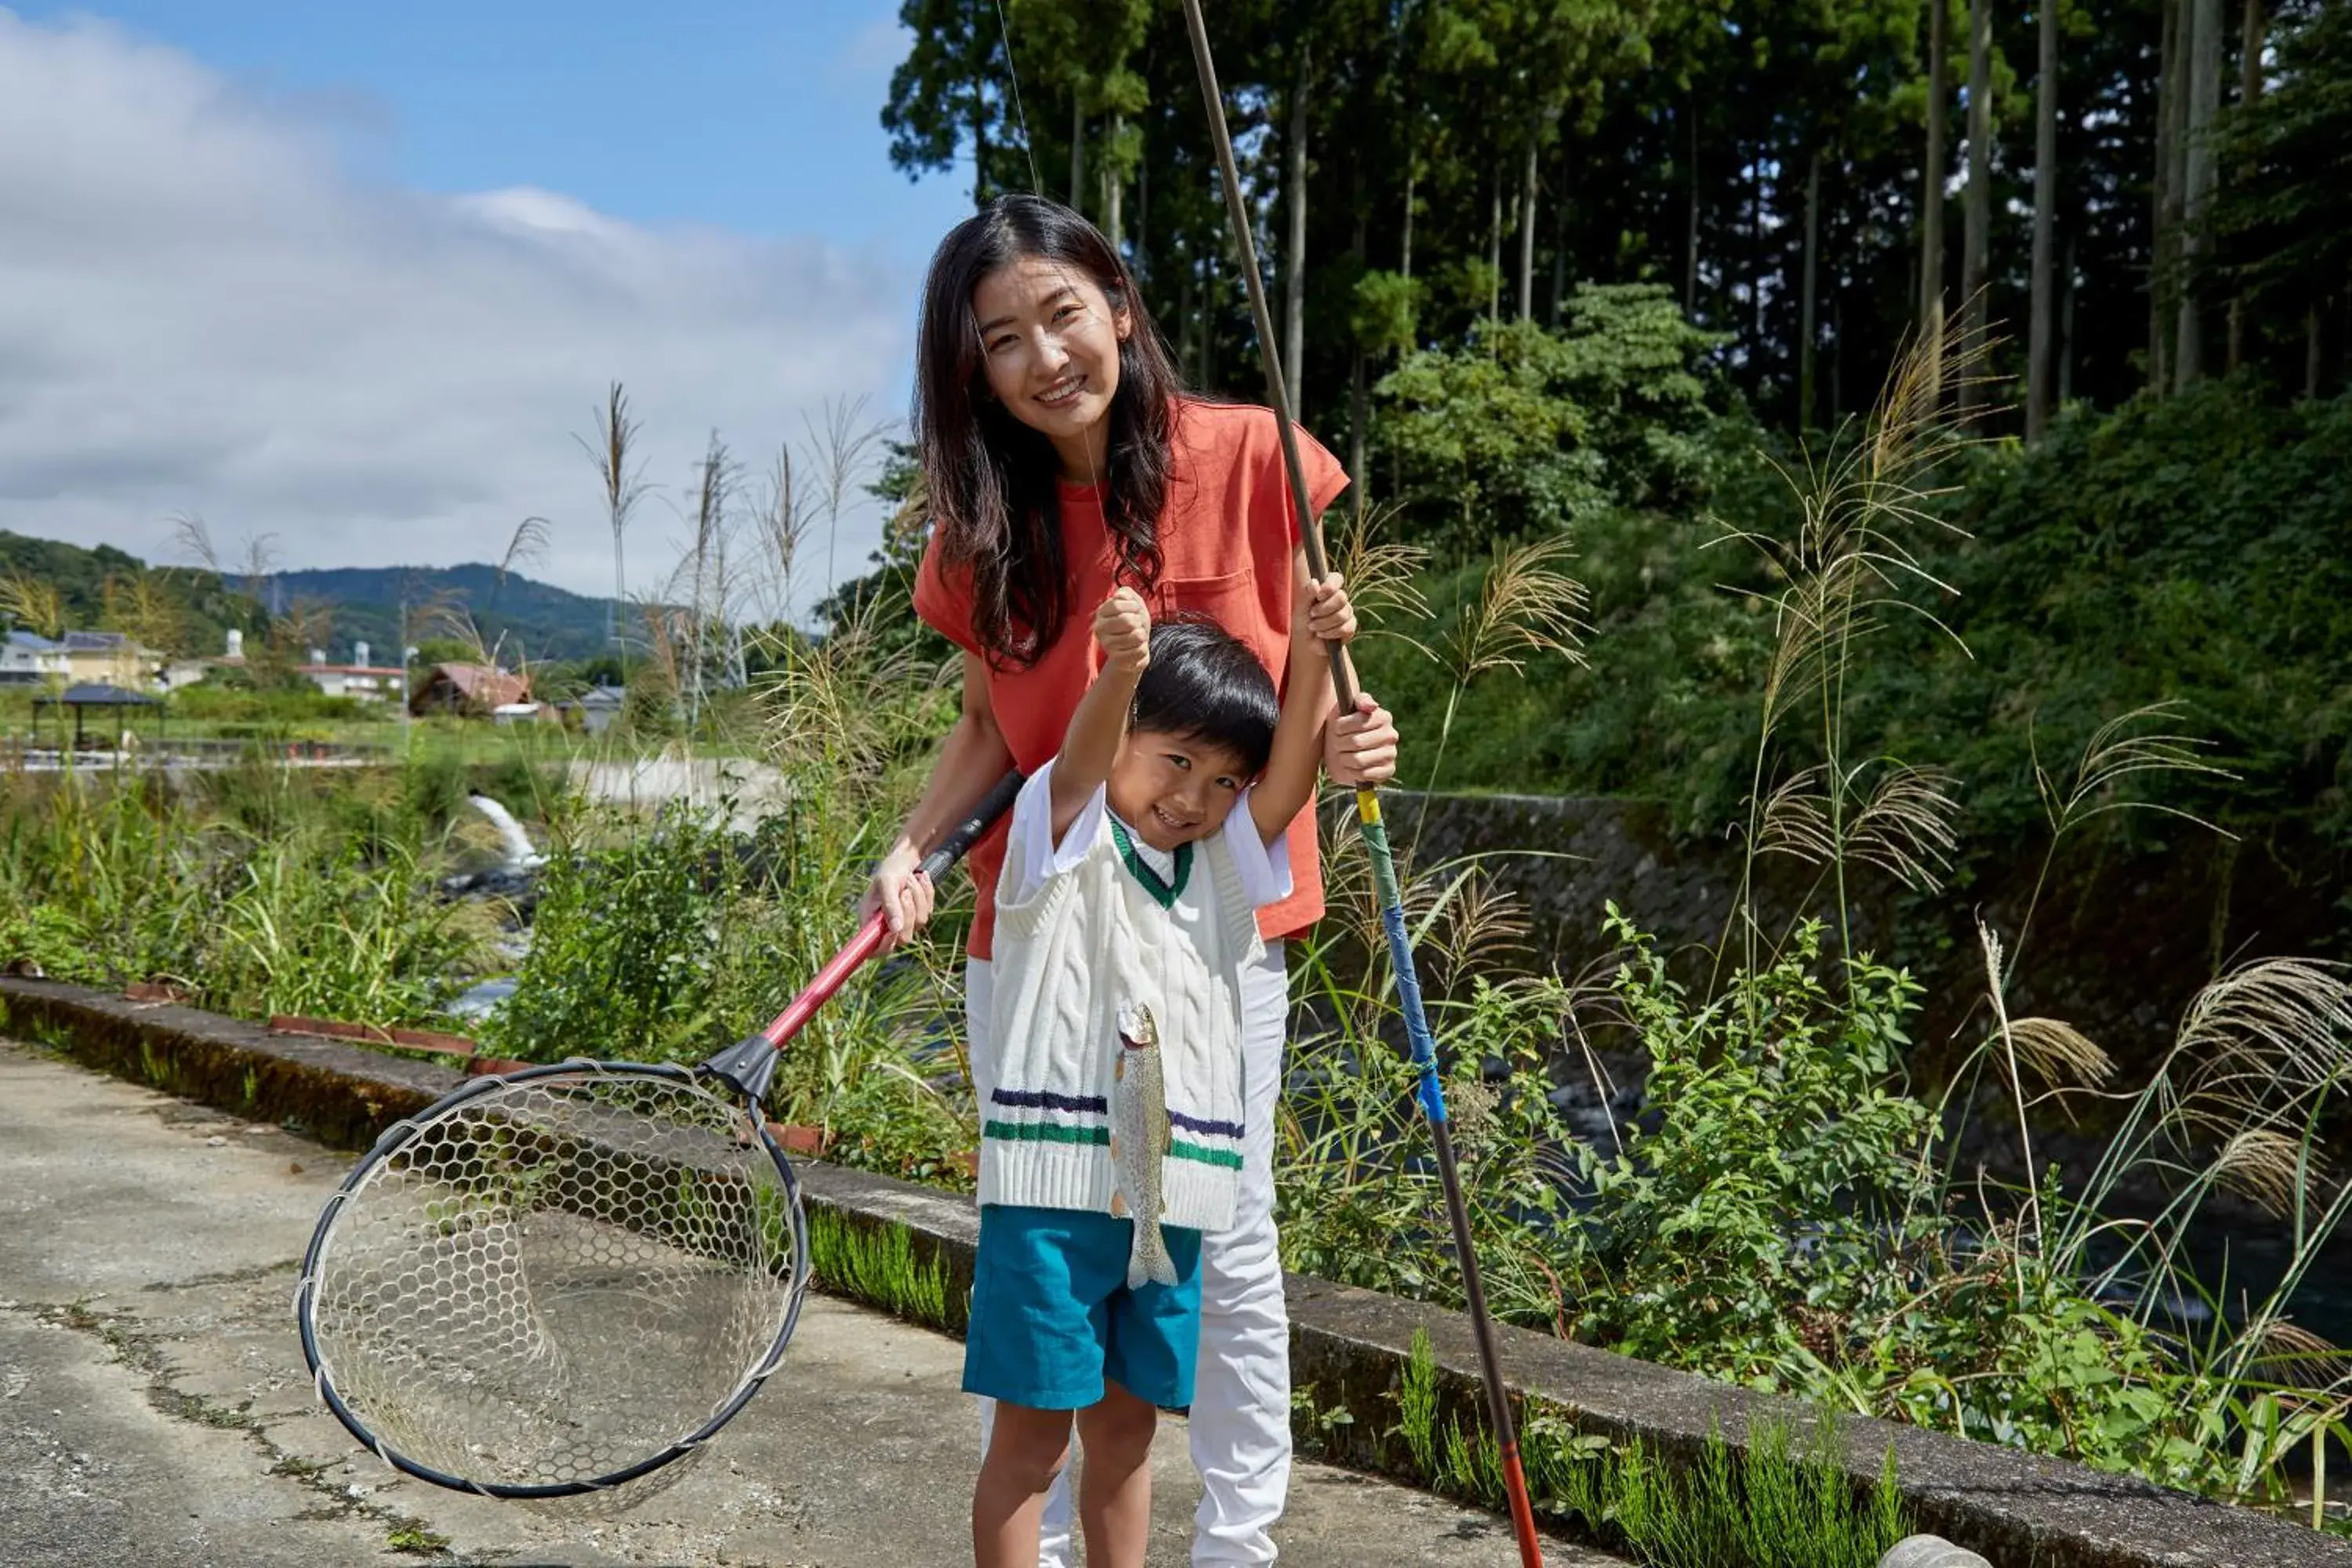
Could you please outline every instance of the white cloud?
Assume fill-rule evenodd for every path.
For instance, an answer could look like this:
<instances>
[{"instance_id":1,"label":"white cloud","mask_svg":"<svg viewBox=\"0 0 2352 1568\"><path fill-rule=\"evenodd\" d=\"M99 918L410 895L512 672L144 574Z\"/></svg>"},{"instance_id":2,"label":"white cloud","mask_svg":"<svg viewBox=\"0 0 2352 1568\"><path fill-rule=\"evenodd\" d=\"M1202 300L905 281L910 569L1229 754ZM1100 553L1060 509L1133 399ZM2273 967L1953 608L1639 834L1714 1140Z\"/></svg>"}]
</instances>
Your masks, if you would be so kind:
<instances>
[{"instance_id":1,"label":"white cloud","mask_svg":"<svg viewBox=\"0 0 2352 1568\"><path fill-rule=\"evenodd\" d=\"M172 513L199 512L226 547L245 534L278 533L287 565L439 563L496 558L516 521L536 513L553 520L553 547L533 574L583 592L609 592L611 552L590 463L575 445L611 379L624 380L644 425L648 479L677 495L714 426L755 468L836 396L894 402L909 351L915 280L898 265L817 239L757 240L718 230L646 230L559 194L521 188L450 197L391 188L359 176L337 157L334 126L256 97L187 55L91 20L37 26L0 8L0 528L166 557ZM671 509L649 498L628 538L633 591L647 589L680 530ZM844 573L861 566L874 530L869 513L838 548Z\"/></svg>"},{"instance_id":2,"label":"white cloud","mask_svg":"<svg viewBox=\"0 0 2352 1568\"><path fill-rule=\"evenodd\" d=\"M855 31L834 63L833 75L836 80L887 80L894 68L906 58L913 36L896 16L886 16L875 18Z\"/></svg>"}]
</instances>

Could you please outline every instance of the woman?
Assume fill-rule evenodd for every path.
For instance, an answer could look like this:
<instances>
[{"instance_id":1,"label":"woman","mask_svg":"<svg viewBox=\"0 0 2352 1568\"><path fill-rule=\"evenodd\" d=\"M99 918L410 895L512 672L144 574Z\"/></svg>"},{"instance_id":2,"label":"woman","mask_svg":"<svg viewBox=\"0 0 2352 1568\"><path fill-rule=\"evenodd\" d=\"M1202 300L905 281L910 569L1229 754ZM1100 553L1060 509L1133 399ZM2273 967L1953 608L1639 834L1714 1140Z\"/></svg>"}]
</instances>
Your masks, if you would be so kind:
<instances>
[{"instance_id":1,"label":"woman","mask_svg":"<svg viewBox=\"0 0 2352 1568\"><path fill-rule=\"evenodd\" d=\"M1053 755L1099 661L1087 618L1118 584L1140 590L1157 615L1203 614L1242 639L1280 681L1287 666L1293 593L1309 575L1272 413L1183 396L1167 352L1118 252L1077 214L1036 197L1004 196L948 234L930 266L919 329L915 426L935 528L914 589L917 613L963 649L962 711L898 840L874 872L865 908L883 910L894 942L929 920L936 895L916 868L920 855L1010 767L1033 770ZM1237 1227L1203 1249L1201 1356L1191 1420L1192 1456L1204 1485L1192 1552L1195 1564L1270 1563L1290 1464L1287 1332L1269 1173L1287 1002L1284 944L1323 913L1320 870L1311 805L1286 835L1294 893L1260 913L1266 954L1243 978L1246 1182ZM1000 831L970 858L981 898L970 944L967 998L975 1092L987 1104L993 893L1004 853ZM1386 773L1397 742L1391 718L1366 696L1332 721L1324 770L1343 785ZM1336 459L1300 433L1312 503L1319 514L1349 482ZM1043 1565L1068 1563L1066 1485L1049 1506ZM1317 637L1345 639L1354 624L1335 595L1309 618Z\"/></svg>"}]
</instances>

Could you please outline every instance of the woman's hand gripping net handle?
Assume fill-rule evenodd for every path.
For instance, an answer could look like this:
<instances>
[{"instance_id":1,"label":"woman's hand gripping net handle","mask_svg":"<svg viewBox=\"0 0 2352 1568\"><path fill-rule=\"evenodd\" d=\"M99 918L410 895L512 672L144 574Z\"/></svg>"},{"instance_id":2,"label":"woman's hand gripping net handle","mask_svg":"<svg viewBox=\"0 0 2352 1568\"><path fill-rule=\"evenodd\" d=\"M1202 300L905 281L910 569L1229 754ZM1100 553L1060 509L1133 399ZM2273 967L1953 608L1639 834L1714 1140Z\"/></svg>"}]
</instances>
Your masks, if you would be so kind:
<instances>
[{"instance_id":1,"label":"woman's hand gripping net handle","mask_svg":"<svg viewBox=\"0 0 2352 1568\"><path fill-rule=\"evenodd\" d=\"M866 920L856 935L835 954L799 994L764 1028L704 1063L702 1071L725 1082L752 1100L763 1100L781 1048L803 1028L820 1007L877 952L887 930L886 917L878 910ZM1010 807L1024 780L1016 770L1004 774L920 862L920 873L935 882L950 869Z\"/></svg>"}]
</instances>

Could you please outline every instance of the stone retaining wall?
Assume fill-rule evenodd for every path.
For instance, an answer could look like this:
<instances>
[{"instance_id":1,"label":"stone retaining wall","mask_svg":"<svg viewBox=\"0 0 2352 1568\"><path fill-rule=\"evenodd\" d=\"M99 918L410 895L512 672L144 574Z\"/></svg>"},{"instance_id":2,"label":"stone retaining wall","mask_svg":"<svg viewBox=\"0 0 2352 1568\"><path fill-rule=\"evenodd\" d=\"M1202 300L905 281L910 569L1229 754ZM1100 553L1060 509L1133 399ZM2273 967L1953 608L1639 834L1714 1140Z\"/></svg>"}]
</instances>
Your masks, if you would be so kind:
<instances>
[{"instance_id":1,"label":"stone retaining wall","mask_svg":"<svg viewBox=\"0 0 2352 1568\"><path fill-rule=\"evenodd\" d=\"M2261 1515L2078 1467L1889 1423L1849 1417L1839 1425L1854 1485L1873 1485L1890 1445L1896 1455L1898 1481L1917 1523L2008 1568L2352 1568L2352 1545ZM251 1025L174 1005L142 1004L58 983L0 978L0 1026L89 1065L248 1116L297 1123L326 1142L354 1150L462 1081L457 1072L340 1044L273 1036ZM1432 1307L1296 1275L1286 1279L1295 1381L1320 1413L1346 1410L1349 1421L1320 1426L1322 1445L1340 1458L1420 1480L1380 1435L1395 1426L1397 1392L1418 1330L1426 1331L1436 1360L1444 1410L1470 1431L1483 1426L1475 1357L1466 1320ZM1675 1463L1693 1463L1715 1429L1738 1448L1759 1420L1808 1430L1817 1415L1810 1407L1506 1326L1497 1336L1514 1393L1612 1441L1643 1440ZM921 1258L943 1262L954 1289L968 1284L978 1225L969 1199L863 1173L813 1163L803 1167L807 1203L861 1226L905 1228Z\"/></svg>"},{"instance_id":2,"label":"stone retaining wall","mask_svg":"<svg viewBox=\"0 0 2352 1568\"><path fill-rule=\"evenodd\" d=\"M1669 946L1718 939L1738 885L1739 861L1730 847L1677 843L1664 806L1634 800L1511 795L1429 795L1400 791L1382 797L1392 831L1415 866L1473 860L1518 899L1530 923L1529 944L1538 960L1572 972L1607 948L1602 933L1606 904L1613 900L1631 920Z\"/></svg>"}]
</instances>

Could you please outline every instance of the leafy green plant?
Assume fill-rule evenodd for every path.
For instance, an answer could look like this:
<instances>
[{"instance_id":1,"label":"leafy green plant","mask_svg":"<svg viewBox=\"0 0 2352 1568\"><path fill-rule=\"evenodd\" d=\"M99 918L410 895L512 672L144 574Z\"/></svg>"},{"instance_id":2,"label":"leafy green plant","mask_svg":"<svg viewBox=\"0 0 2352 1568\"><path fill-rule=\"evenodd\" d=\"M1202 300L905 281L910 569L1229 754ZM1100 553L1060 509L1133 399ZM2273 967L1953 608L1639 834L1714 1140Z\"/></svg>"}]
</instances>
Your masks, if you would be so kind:
<instances>
[{"instance_id":1,"label":"leafy green plant","mask_svg":"<svg viewBox=\"0 0 2352 1568\"><path fill-rule=\"evenodd\" d=\"M544 873L530 950L512 995L481 1031L487 1047L525 1060L554 1060L572 1056L650 1060L709 1054L715 1021L709 1016L712 967L737 871L726 837L706 822L677 813L654 832L634 832L615 817L614 837L600 845L562 845Z\"/></svg>"},{"instance_id":2,"label":"leafy green plant","mask_svg":"<svg viewBox=\"0 0 2352 1568\"><path fill-rule=\"evenodd\" d=\"M1788 953L1763 972L1736 970L1719 994L1700 1005L1672 978L1649 938L1612 913L1612 931L1629 952L1612 984L1651 1060L1648 1091L1660 1117L1634 1130L1623 1148L1605 1154L1580 1142L1570 1146L1593 1201L1587 1221L1563 1239L1581 1277L1609 1285L1579 1295L1579 1329L1640 1357L1688 1366L1695 1353L1717 1374L1755 1379L1804 1348L1806 1323L1851 1313L1876 1289L1884 1262L1920 1245L1941 1222L1923 1215L1921 1174L1933 1114L1893 1086L1918 988L1906 975L1860 961L1847 967L1841 996L1820 976L1821 929L1801 927Z\"/></svg>"},{"instance_id":3,"label":"leafy green plant","mask_svg":"<svg viewBox=\"0 0 2352 1568\"><path fill-rule=\"evenodd\" d=\"M1436 1468L1437 1436L1435 1423L1437 1413L1436 1372L1431 1343L1425 1329L1416 1327L1398 1390L1399 1432L1416 1468L1425 1474L1433 1474Z\"/></svg>"},{"instance_id":4,"label":"leafy green plant","mask_svg":"<svg viewBox=\"0 0 2352 1568\"><path fill-rule=\"evenodd\" d=\"M1528 323L1487 326L1461 348L1423 349L1409 354L1377 387L1391 414L1378 427L1404 473L1404 500L1414 540L1436 545L1440 554L1483 553L1490 538L1555 535L1606 506L1672 507L1692 503L1706 494L1715 453L1710 387L1700 363L1717 340L1690 325L1663 286L1581 284L1569 302L1566 330L1556 333Z\"/></svg>"},{"instance_id":5,"label":"leafy green plant","mask_svg":"<svg viewBox=\"0 0 2352 1568\"><path fill-rule=\"evenodd\" d=\"M386 1533L386 1548L393 1552L408 1555L433 1556L446 1552L452 1544L451 1538L427 1529L415 1522L402 1522L391 1525Z\"/></svg>"}]
</instances>

